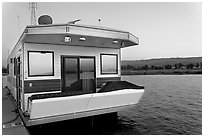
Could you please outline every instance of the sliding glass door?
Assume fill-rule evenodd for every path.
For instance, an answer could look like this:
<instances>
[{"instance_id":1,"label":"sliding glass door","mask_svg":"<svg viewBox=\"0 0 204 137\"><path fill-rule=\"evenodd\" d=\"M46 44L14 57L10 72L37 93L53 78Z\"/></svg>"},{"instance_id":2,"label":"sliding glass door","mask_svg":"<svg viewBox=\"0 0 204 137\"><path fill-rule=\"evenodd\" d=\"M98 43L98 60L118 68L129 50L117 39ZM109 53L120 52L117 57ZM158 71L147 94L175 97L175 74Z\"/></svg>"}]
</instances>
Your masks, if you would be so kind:
<instances>
[{"instance_id":1,"label":"sliding glass door","mask_svg":"<svg viewBox=\"0 0 204 137\"><path fill-rule=\"evenodd\" d=\"M84 91L95 91L95 75L94 58L80 58L80 75L81 85L81 89Z\"/></svg>"},{"instance_id":2,"label":"sliding glass door","mask_svg":"<svg viewBox=\"0 0 204 137\"><path fill-rule=\"evenodd\" d=\"M95 92L96 88L95 79L95 58L93 57L77 57L63 56L62 59L62 92L68 92L74 94L83 94Z\"/></svg>"}]
</instances>

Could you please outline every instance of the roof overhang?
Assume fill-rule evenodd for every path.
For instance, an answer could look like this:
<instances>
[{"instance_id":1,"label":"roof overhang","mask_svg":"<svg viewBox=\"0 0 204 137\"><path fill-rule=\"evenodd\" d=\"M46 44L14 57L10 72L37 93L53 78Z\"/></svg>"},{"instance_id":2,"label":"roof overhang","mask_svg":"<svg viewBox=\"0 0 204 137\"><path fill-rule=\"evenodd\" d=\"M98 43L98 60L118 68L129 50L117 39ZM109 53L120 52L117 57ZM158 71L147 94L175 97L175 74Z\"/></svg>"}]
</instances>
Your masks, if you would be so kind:
<instances>
[{"instance_id":1,"label":"roof overhang","mask_svg":"<svg viewBox=\"0 0 204 137\"><path fill-rule=\"evenodd\" d=\"M92 47L111 48L122 48L137 45L139 44L139 39L130 33L128 32L117 30L106 28L90 26L79 25L67 24L62 24L60 25L46 25L40 26L42 25L36 26L27 26L26 29L26 35L21 42L30 43L50 44L63 45L86 46ZM67 38L71 39L68 41L64 40Z\"/></svg>"}]
</instances>

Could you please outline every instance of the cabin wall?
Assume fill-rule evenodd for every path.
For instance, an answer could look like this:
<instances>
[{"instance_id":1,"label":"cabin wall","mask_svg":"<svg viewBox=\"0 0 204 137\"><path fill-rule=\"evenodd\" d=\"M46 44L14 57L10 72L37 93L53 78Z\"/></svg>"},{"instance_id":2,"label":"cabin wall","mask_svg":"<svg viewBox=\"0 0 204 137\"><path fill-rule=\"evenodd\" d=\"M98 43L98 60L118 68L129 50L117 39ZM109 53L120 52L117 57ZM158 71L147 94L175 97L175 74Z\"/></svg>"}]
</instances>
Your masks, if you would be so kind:
<instances>
[{"instance_id":1,"label":"cabin wall","mask_svg":"<svg viewBox=\"0 0 204 137\"><path fill-rule=\"evenodd\" d=\"M38 44L26 43L24 45L24 82L25 102L25 108L27 108L27 100L31 95L36 94L50 93L61 92L61 55L76 56L94 56L95 58L96 71L97 85L102 83L107 80L120 80L121 73L120 64L120 50L118 49L105 48L87 47L76 46L62 45L39 44ZM28 51L53 51L54 53L54 76L41 76L29 77L28 74ZM101 75L100 60L100 54L117 54L118 56L118 74L105 74Z\"/></svg>"},{"instance_id":2,"label":"cabin wall","mask_svg":"<svg viewBox=\"0 0 204 137\"><path fill-rule=\"evenodd\" d=\"M14 73L15 69L14 71L14 58L16 58L20 57L21 63L24 63L22 62L23 54L22 44L18 44L20 45L16 45L10 54L7 60L7 64L9 67L9 72L7 76L7 86L15 100L17 101L17 87L16 82L17 78L15 74ZM21 64L20 71L21 69L20 74L20 82L19 86L22 87L23 87L23 70L22 68L23 64ZM21 89L20 95L20 99L22 102L24 98L22 90ZM21 109L23 109L23 104L20 105Z\"/></svg>"},{"instance_id":3,"label":"cabin wall","mask_svg":"<svg viewBox=\"0 0 204 137\"><path fill-rule=\"evenodd\" d=\"M9 74L7 76L7 81L8 87L15 99L16 99L16 76L14 74L14 62L13 58L18 57L21 53L19 50L21 49L21 45L17 45L19 46L15 47L15 49L13 49L13 50L10 54L7 60L7 65L9 65ZM11 61L12 58L12 63Z\"/></svg>"},{"instance_id":4,"label":"cabin wall","mask_svg":"<svg viewBox=\"0 0 204 137\"><path fill-rule=\"evenodd\" d=\"M25 80L32 80L55 79L61 79L61 55L80 56L95 56L96 58L96 78L111 77L120 77L121 70L120 69L120 60L119 62L120 56L120 51L119 49L103 48L84 47L77 46L61 45L57 45L39 44L35 44L25 43L24 60L25 64L24 66ZM54 51L54 76L32 77L28 77L28 61L27 59L28 51ZM100 73L100 55L101 53L110 54L117 54L118 56L118 74L114 74L106 75L108 74L102 75Z\"/></svg>"},{"instance_id":5,"label":"cabin wall","mask_svg":"<svg viewBox=\"0 0 204 137\"><path fill-rule=\"evenodd\" d=\"M9 60L8 59L9 64L8 62L9 68L9 74L7 76L7 84L8 88L15 99L16 99L16 81L15 83L16 79L16 78L14 74L14 63L11 63L10 60L12 58L14 57L8 58Z\"/></svg>"}]
</instances>

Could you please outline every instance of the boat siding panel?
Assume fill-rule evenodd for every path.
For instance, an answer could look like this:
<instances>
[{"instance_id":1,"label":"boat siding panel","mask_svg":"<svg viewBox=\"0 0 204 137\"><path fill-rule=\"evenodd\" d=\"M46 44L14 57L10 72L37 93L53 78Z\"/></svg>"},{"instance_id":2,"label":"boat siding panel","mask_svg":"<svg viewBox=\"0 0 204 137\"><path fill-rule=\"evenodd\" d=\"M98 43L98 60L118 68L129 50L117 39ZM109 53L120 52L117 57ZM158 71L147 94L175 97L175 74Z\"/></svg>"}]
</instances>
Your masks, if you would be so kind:
<instances>
[{"instance_id":1,"label":"boat siding panel","mask_svg":"<svg viewBox=\"0 0 204 137\"><path fill-rule=\"evenodd\" d=\"M105 82L114 81L121 81L121 77L102 77L104 78L100 77L102 78L97 78L97 88L101 88L103 84L107 83Z\"/></svg>"},{"instance_id":2,"label":"boat siding panel","mask_svg":"<svg viewBox=\"0 0 204 137\"><path fill-rule=\"evenodd\" d=\"M30 80L24 81L24 92L27 93L45 92L60 91L61 91L61 79L48 79L46 80ZM103 87L102 86L103 84L110 81L120 81L121 79L121 77L102 77L104 78L100 77L102 78L97 78L97 88Z\"/></svg>"},{"instance_id":3,"label":"boat siding panel","mask_svg":"<svg viewBox=\"0 0 204 137\"><path fill-rule=\"evenodd\" d=\"M57 91L61 90L61 80L59 79L51 79L47 80L32 80L24 81L24 92L27 93L45 92Z\"/></svg>"},{"instance_id":4,"label":"boat siding panel","mask_svg":"<svg viewBox=\"0 0 204 137\"><path fill-rule=\"evenodd\" d=\"M7 60L7 64L9 67L9 74L7 76L7 80L8 88L11 92L11 93L16 100L16 76L14 74L14 61L12 61L12 63L11 64L11 59L13 60L13 58L17 57L22 56L22 43L17 43L14 48L11 52Z\"/></svg>"}]
</instances>

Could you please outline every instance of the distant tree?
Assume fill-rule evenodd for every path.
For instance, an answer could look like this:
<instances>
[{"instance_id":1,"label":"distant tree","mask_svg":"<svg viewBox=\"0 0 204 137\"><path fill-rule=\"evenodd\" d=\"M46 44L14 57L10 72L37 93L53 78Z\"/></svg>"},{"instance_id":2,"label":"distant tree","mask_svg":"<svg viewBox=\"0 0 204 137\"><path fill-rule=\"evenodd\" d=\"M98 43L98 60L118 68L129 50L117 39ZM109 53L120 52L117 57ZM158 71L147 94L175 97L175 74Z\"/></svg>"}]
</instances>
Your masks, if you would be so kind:
<instances>
[{"instance_id":1,"label":"distant tree","mask_svg":"<svg viewBox=\"0 0 204 137\"><path fill-rule=\"evenodd\" d=\"M121 70L135 70L137 68L131 65L126 65L128 66L121 66Z\"/></svg>"},{"instance_id":2,"label":"distant tree","mask_svg":"<svg viewBox=\"0 0 204 137\"><path fill-rule=\"evenodd\" d=\"M158 68L157 66L158 70L163 70L165 68L162 66L158 66Z\"/></svg>"},{"instance_id":3,"label":"distant tree","mask_svg":"<svg viewBox=\"0 0 204 137\"><path fill-rule=\"evenodd\" d=\"M142 70L148 70L148 65L144 65L143 67L142 65Z\"/></svg>"},{"instance_id":4,"label":"distant tree","mask_svg":"<svg viewBox=\"0 0 204 137\"><path fill-rule=\"evenodd\" d=\"M172 69L172 66L168 64L164 66L166 70L167 69Z\"/></svg>"},{"instance_id":5,"label":"distant tree","mask_svg":"<svg viewBox=\"0 0 204 137\"><path fill-rule=\"evenodd\" d=\"M126 66L121 66L121 70L125 70L126 68Z\"/></svg>"},{"instance_id":6,"label":"distant tree","mask_svg":"<svg viewBox=\"0 0 204 137\"><path fill-rule=\"evenodd\" d=\"M196 68L199 68L200 66L201 65L197 62L195 65Z\"/></svg>"},{"instance_id":7,"label":"distant tree","mask_svg":"<svg viewBox=\"0 0 204 137\"><path fill-rule=\"evenodd\" d=\"M179 64L175 64L177 65L177 69L181 69L184 65L181 63L177 63Z\"/></svg>"},{"instance_id":8,"label":"distant tree","mask_svg":"<svg viewBox=\"0 0 204 137\"><path fill-rule=\"evenodd\" d=\"M124 67L124 69L133 70L134 68L134 66L130 65L126 65L128 66Z\"/></svg>"},{"instance_id":9,"label":"distant tree","mask_svg":"<svg viewBox=\"0 0 204 137\"><path fill-rule=\"evenodd\" d=\"M179 65L178 64L174 64L175 69L179 69Z\"/></svg>"},{"instance_id":10,"label":"distant tree","mask_svg":"<svg viewBox=\"0 0 204 137\"><path fill-rule=\"evenodd\" d=\"M193 63L189 63L191 64L187 64L186 67L188 69L193 69L194 65Z\"/></svg>"},{"instance_id":11,"label":"distant tree","mask_svg":"<svg viewBox=\"0 0 204 137\"><path fill-rule=\"evenodd\" d=\"M140 70L140 67L138 65L137 67L133 66L134 67L133 70Z\"/></svg>"},{"instance_id":12,"label":"distant tree","mask_svg":"<svg viewBox=\"0 0 204 137\"><path fill-rule=\"evenodd\" d=\"M141 67L139 66L138 65L136 69L138 70L141 70Z\"/></svg>"},{"instance_id":13,"label":"distant tree","mask_svg":"<svg viewBox=\"0 0 204 137\"><path fill-rule=\"evenodd\" d=\"M151 67L151 70L156 70L156 66L155 65L151 65L150 69Z\"/></svg>"}]
</instances>

